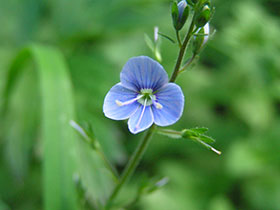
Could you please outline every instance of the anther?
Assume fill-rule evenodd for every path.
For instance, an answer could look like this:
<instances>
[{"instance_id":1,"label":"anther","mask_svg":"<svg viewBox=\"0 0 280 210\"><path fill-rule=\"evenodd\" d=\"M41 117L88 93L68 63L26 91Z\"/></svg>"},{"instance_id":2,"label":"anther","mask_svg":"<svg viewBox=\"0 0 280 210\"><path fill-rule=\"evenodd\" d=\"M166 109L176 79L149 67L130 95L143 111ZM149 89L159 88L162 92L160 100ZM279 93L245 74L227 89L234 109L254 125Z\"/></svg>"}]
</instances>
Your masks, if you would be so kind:
<instances>
[{"instance_id":1,"label":"anther","mask_svg":"<svg viewBox=\"0 0 280 210\"><path fill-rule=\"evenodd\" d=\"M151 95L150 98L151 99L153 104L154 104L157 109L162 109L163 107L161 104L155 101L155 97L154 99Z\"/></svg>"},{"instance_id":2,"label":"anther","mask_svg":"<svg viewBox=\"0 0 280 210\"><path fill-rule=\"evenodd\" d=\"M117 100L115 100L116 104L119 106L123 106L123 103L121 101Z\"/></svg>"},{"instance_id":3,"label":"anther","mask_svg":"<svg viewBox=\"0 0 280 210\"><path fill-rule=\"evenodd\" d=\"M156 102L154 102L154 106L155 105L157 109L162 109L163 107L160 103Z\"/></svg>"},{"instance_id":4,"label":"anther","mask_svg":"<svg viewBox=\"0 0 280 210\"><path fill-rule=\"evenodd\" d=\"M118 106L122 106L131 104L136 101L143 97L143 95L139 95L139 96L133 99L123 102L119 101L120 100L115 100L115 102Z\"/></svg>"}]
</instances>

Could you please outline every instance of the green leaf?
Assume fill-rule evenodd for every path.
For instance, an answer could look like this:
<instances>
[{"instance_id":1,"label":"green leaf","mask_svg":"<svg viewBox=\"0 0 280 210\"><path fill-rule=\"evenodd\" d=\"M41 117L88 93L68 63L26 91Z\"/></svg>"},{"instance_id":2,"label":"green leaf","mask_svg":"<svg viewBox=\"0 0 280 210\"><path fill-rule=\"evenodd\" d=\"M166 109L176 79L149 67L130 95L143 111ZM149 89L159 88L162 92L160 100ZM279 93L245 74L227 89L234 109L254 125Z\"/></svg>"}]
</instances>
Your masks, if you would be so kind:
<instances>
[{"instance_id":1,"label":"green leaf","mask_svg":"<svg viewBox=\"0 0 280 210\"><path fill-rule=\"evenodd\" d=\"M33 140L37 137L38 133L37 131L39 118L40 109L38 107L40 107L38 89L37 91L38 82L32 70L28 68L25 72L26 72L17 83L14 93L10 97L11 99L9 108L7 111L8 118L1 120L2 125L1 126L4 137L5 143L2 145L5 147L4 150L5 158L13 175L19 180L23 181L26 177L28 175L31 156L32 156ZM25 100L28 98L32 98L32 100ZM20 104L20 109L18 108Z\"/></svg>"},{"instance_id":2,"label":"green leaf","mask_svg":"<svg viewBox=\"0 0 280 210\"><path fill-rule=\"evenodd\" d=\"M97 155L93 153L89 146L83 142L77 140L73 130L69 124L70 120L75 119L73 93L69 73L62 54L56 49L52 47L41 45L33 44L20 51L13 61L8 71L3 94L2 114L6 114L12 93L19 79L24 72L24 66L29 60L34 61L36 73L39 79L39 90L42 102L42 106L41 110L42 120L43 161L44 209L49 210L57 210L64 209L71 210L78 209L78 198L75 184L73 180L73 175L77 172L80 176L84 186L86 186L88 194L92 197L95 203L103 202L109 194L114 184L109 172Z\"/></svg>"},{"instance_id":3,"label":"green leaf","mask_svg":"<svg viewBox=\"0 0 280 210\"><path fill-rule=\"evenodd\" d=\"M198 137L204 142L207 143L214 143L215 141L216 140L211 137L203 134Z\"/></svg>"},{"instance_id":4,"label":"green leaf","mask_svg":"<svg viewBox=\"0 0 280 210\"><path fill-rule=\"evenodd\" d=\"M72 178L75 165L73 155L75 148L74 136L71 128L67 125L70 119L74 117L74 109L71 86L69 75L63 57L60 52L53 48L45 46L33 44L19 52L12 64L8 72L7 83L4 92L4 112L8 106L10 94L23 70L23 66L29 59L33 58L35 62L37 73L39 77L42 100L43 107L42 108L42 129L43 145L44 149L43 168L44 197L45 209L77 209L77 199L74 184Z\"/></svg>"},{"instance_id":5,"label":"green leaf","mask_svg":"<svg viewBox=\"0 0 280 210\"><path fill-rule=\"evenodd\" d=\"M175 39L173 39L169 36L159 32L157 33L164 38L165 38L170 41L174 44L177 43L173 40Z\"/></svg>"},{"instance_id":6,"label":"green leaf","mask_svg":"<svg viewBox=\"0 0 280 210\"><path fill-rule=\"evenodd\" d=\"M198 128L185 129L181 131L178 131L166 129L159 129L158 128L157 133L167 136L171 138L177 138L175 139L183 138L190 139L198 143L199 143L208 149L211 150L220 155L221 153L221 152L212 147L209 143L213 143L216 141L211 137L204 134L204 133L208 131L208 128L202 127L196 127Z\"/></svg>"},{"instance_id":7,"label":"green leaf","mask_svg":"<svg viewBox=\"0 0 280 210\"><path fill-rule=\"evenodd\" d=\"M0 210L8 210L12 209L7 206L9 205L6 205L1 199L0 201Z\"/></svg>"},{"instance_id":8,"label":"green leaf","mask_svg":"<svg viewBox=\"0 0 280 210\"><path fill-rule=\"evenodd\" d=\"M143 197L163 188L169 182L169 178L168 177L164 177L159 179L152 178L154 179L150 179L143 177L141 178L140 184L137 190L137 193L134 199L129 203L125 206L125 209L130 209L134 207Z\"/></svg>"},{"instance_id":9,"label":"green leaf","mask_svg":"<svg viewBox=\"0 0 280 210\"><path fill-rule=\"evenodd\" d=\"M195 131L196 130L188 129L184 129L182 132L182 137L190 138L193 137L197 137L201 134L200 133Z\"/></svg>"},{"instance_id":10,"label":"green leaf","mask_svg":"<svg viewBox=\"0 0 280 210\"><path fill-rule=\"evenodd\" d=\"M177 27L177 25L179 14L177 3L177 2L174 1L171 8L171 12L173 23L174 28L176 29Z\"/></svg>"},{"instance_id":11,"label":"green leaf","mask_svg":"<svg viewBox=\"0 0 280 210\"><path fill-rule=\"evenodd\" d=\"M92 128L89 124L89 131L87 131L84 129L77 123L73 120L72 121L71 119L70 124L83 138L82 139L95 151L98 156L99 154L100 159L103 160L104 164L111 173L112 177L115 181L117 184L118 182L118 175L117 171L109 161L105 155L103 151L99 142L93 134Z\"/></svg>"},{"instance_id":12,"label":"green leaf","mask_svg":"<svg viewBox=\"0 0 280 210\"><path fill-rule=\"evenodd\" d=\"M85 140L85 142L89 144L94 150L98 149L98 146L101 145L97 142L95 137L91 136L92 134L93 136L93 133L91 129L91 134L84 129L77 123L73 120L69 120L71 121L69 122L72 127L84 138L81 139Z\"/></svg>"},{"instance_id":13,"label":"green leaf","mask_svg":"<svg viewBox=\"0 0 280 210\"><path fill-rule=\"evenodd\" d=\"M211 10L208 5L205 5L199 12L198 17L197 15L196 21L195 23L197 27L203 27L206 23L210 21L211 17L213 16L213 12Z\"/></svg>"},{"instance_id":14,"label":"green leaf","mask_svg":"<svg viewBox=\"0 0 280 210\"><path fill-rule=\"evenodd\" d=\"M160 189L166 185L167 183L168 185L169 179L168 177L163 177L163 178L156 180L155 180L147 185L143 190L144 193L151 193L156 191Z\"/></svg>"},{"instance_id":15,"label":"green leaf","mask_svg":"<svg viewBox=\"0 0 280 210\"><path fill-rule=\"evenodd\" d=\"M201 48L202 48L205 37L203 36L196 36L194 37L193 46L194 46L193 49L194 54L198 54L199 53ZM198 34L204 34L204 29L203 27L199 30Z\"/></svg>"},{"instance_id":16,"label":"green leaf","mask_svg":"<svg viewBox=\"0 0 280 210\"><path fill-rule=\"evenodd\" d=\"M186 6L183 12L181 22L182 27L180 29L183 27L189 15L189 10L190 10L189 6Z\"/></svg>"},{"instance_id":17,"label":"green leaf","mask_svg":"<svg viewBox=\"0 0 280 210\"><path fill-rule=\"evenodd\" d=\"M210 145L206 143L198 137L191 137L191 139L197 142L198 143L199 143L208 149L214 152L219 155L221 155L221 152L217 150L213 147Z\"/></svg>"},{"instance_id":18,"label":"green leaf","mask_svg":"<svg viewBox=\"0 0 280 210\"><path fill-rule=\"evenodd\" d=\"M144 39L147 45L151 50L153 53L155 49L155 47L154 42L152 41L150 37L146 34L144 34Z\"/></svg>"},{"instance_id":19,"label":"green leaf","mask_svg":"<svg viewBox=\"0 0 280 210\"><path fill-rule=\"evenodd\" d=\"M198 127L190 129L198 133L203 134L207 132L208 130L208 128L204 127Z\"/></svg>"},{"instance_id":20,"label":"green leaf","mask_svg":"<svg viewBox=\"0 0 280 210\"><path fill-rule=\"evenodd\" d=\"M154 53L155 55L156 60L159 62L163 61L162 60L162 57L160 52L158 48L156 48Z\"/></svg>"}]
</instances>

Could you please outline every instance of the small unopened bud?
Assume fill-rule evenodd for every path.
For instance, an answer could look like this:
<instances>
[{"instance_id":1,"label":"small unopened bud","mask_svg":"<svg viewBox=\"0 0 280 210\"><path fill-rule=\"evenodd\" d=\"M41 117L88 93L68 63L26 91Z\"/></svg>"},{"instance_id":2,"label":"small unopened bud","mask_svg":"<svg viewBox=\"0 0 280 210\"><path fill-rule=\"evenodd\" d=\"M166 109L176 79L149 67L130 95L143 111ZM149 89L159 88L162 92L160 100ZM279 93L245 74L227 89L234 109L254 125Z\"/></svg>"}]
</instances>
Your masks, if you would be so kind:
<instances>
[{"instance_id":1,"label":"small unopened bud","mask_svg":"<svg viewBox=\"0 0 280 210\"><path fill-rule=\"evenodd\" d=\"M208 22L204 27L203 26L205 37L204 35L203 45L208 41L210 30L210 26Z\"/></svg>"},{"instance_id":2,"label":"small unopened bud","mask_svg":"<svg viewBox=\"0 0 280 210\"><path fill-rule=\"evenodd\" d=\"M174 28L178 31L181 30L185 23L188 17L189 13L189 8L186 1L184 0L183 0L178 3L178 4L175 2L173 3L172 8L172 16Z\"/></svg>"},{"instance_id":3,"label":"small unopened bud","mask_svg":"<svg viewBox=\"0 0 280 210\"><path fill-rule=\"evenodd\" d=\"M208 22L204 27L200 28L199 32L198 30L198 35L194 37L194 40L193 44L194 46L193 50L194 54L198 54L202 48L208 40L210 31L210 27Z\"/></svg>"},{"instance_id":4,"label":"small unopened bud","mask_svg":"<svg viewBox=\"0 0 280 210\"><path fill-rule=\"evenodd\" d=\"M177 5L178 6L179 18L178 18L180 22L182 19L183 13L187 5L186 1L184 0L180 1Z\"/></svg>"},{"instance_id":5,"label":"small unopened bud","mask_svg":"<svg viewBox=\"0 0 280 210\"><path fill-rule=\"evenodd\" d=\"M156 25L154 28L154 42L157 42L158 40L158 35L159 29Z\"/></svg>"},{"instance_id":6,"label":"small unopened bud","mask_svg":"<svg viewBox=\"0 0 280 210\"><path fill-rule=\"evenodd\" d=\"M196 26L198 27L202 27L210 20L212 13L211 15L211 11L208 5L205 5L202 9L200 13L198 15L196 21Z\"/></svg>"}]
</instances>

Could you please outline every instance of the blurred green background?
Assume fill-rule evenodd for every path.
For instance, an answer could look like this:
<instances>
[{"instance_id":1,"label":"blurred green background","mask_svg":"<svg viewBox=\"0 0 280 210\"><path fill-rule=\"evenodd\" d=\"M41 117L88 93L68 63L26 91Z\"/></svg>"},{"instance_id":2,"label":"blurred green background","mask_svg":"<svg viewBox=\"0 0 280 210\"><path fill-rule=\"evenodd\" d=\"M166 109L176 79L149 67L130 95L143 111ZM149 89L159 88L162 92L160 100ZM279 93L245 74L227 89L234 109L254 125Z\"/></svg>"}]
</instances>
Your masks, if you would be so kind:
<instances>
[{"instance_id":1,"label":"blurred green background","mask_svg":"<svg viewBox=\"0 0 280 210\"><path fill-rule=\"evenodd\" d=\"M201 55L199 64L180 76L178 82L184 91L186 102L183 116L177 124L171 127L181 129L204 125L210 129L208 134L218 141L213 145L223 153L219 156L192 142L185 140L176 140L156 135L153 140L133 178L123 192L120 200L128 201L133 199L134 187L146 177L165 176L170 178L169 184L162 189L142 198L133 209L188 210L231 210L235 209L254 210L280 210L280 27L280 2L276 0L212 0L217 10L210 25L218 30ZM121 170L137 144L142 134L135 136L129 133L125 121L113 121L104 117L102 110L103 100L110 87L119 81L119 74L126 61L131 57L141 55L153 56L144 42L144 33L153 36L153 26L159 26L160 31L174 37L170 13L170 0L78 0L12 0L8 1L0 0L0 91L2 91L7 78L7 70L18 51L29 43L41 43L59 48L65 58L72 82L76 114L79 122L89 122L109 159ZM5 118L0 119L0 209L31 210L43 209L41 116L40 112L42 104L38 76L33 68L27 68L16 84ZM177 47L167 40L162 40L161 47L163 60L162 64L170 75L177 55ZM94 170L91 178L94 179ZM92 192L101 190L97 188Z\"/></svg>"}]
</instances>

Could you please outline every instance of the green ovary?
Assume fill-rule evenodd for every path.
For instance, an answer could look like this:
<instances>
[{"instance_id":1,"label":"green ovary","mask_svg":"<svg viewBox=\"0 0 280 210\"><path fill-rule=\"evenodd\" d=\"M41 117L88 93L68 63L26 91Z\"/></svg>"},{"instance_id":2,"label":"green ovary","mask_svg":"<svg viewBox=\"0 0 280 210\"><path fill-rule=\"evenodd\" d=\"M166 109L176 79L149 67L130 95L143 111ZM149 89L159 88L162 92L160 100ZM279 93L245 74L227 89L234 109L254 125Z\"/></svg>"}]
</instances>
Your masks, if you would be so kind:
<instances>
[{"instance_id":1,"label":"green ovary","mask_svg":"<svg viewBox=\"0 0 280 210\"><path fill-rule=\"evenodd\" d=\"M149 106L149 105L153 104L153 100L156 100L156 96L154 95L153 94L153 90L151 89L141 89L140 94L136 97L141 96L142 96L139 100L138 98L138 102L142 104L143 105Z\"/></svg>"}]
</instances>

